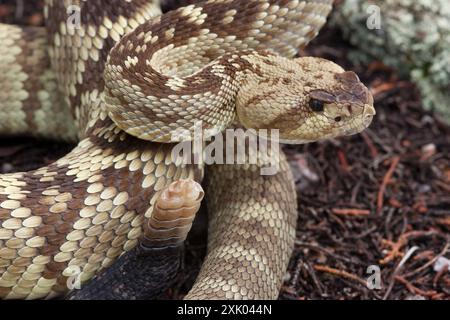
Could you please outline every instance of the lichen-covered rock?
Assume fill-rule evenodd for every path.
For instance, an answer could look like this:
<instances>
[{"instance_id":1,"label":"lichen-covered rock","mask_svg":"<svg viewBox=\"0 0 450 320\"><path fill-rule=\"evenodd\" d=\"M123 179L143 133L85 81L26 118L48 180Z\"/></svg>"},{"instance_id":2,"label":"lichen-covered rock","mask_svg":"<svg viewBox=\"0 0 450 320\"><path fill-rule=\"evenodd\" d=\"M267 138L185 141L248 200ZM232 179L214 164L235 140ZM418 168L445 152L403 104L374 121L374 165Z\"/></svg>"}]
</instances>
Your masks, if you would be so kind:
<instances>
[{"instance_id":1,"label":"lichen-covered rock","mask_svg":"<svg viewBox=\"0 0 450 320\"><path fill-rule=\"evenodd\" d=\"M366 62L375 58L396 69L404 75L408 75L418 86L422 93L425 108L438 111L449 124L450 122L450 0L345 0L336 7L336 12L333 18L333 23L337 24L343 31L345 37L360 50L352 53L352 57L360 62Z\"/></svg>"}]
</instances>

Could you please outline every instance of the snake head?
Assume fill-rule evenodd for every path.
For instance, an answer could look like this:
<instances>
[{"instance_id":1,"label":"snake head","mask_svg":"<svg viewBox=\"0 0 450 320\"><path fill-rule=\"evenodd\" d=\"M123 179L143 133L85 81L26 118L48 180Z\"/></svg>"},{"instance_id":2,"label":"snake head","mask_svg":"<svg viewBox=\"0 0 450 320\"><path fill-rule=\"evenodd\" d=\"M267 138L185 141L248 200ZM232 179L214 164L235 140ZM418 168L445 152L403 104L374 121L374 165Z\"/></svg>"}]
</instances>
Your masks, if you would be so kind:
<instances>
[{"instance_id":1,"label":"snake head","mask_svg":"<svg viewBox=\"0 0 450 320\"><path fill-rule=\"evenodd\" d=\"M238 109L238 118L246 128L263 129L278 129L281 142L295 144L305 143L342 136L357 134L369 126L375 114L374 101L370 92L354 72L344 70L335 63L321 58L304 57L288 61L284 60L274 64L278 64L278 68L282 67L283 71L273 77L282 79L276 83L268 81L271 85L258 90L264 92L258 99L249 99L241 101L241 105Z\"/></svg>"}]
</instances>

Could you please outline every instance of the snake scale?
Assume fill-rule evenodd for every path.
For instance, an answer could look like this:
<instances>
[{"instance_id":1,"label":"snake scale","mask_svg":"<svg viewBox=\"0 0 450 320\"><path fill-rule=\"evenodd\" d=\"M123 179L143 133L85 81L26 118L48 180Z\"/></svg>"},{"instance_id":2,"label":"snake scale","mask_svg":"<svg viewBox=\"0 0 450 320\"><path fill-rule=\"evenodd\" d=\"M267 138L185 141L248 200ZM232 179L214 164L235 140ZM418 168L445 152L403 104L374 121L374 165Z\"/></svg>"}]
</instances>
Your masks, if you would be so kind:
<instances>
[{"instance_id":1,"label":"snake scale","mask_svg":"<svg viewBox=\"0 0 450 320\"><path fill-rule=\"evenodd\" d=\"M0 135L27 135L79 142L75 149L54 163L34 171L0 175L0 299L33 299L63 296L68 292L67 280L78 269L81 283L94 283L122 260L126 266L130 251L146 248L150 265L157 265L154 278L166 279L163 273L177 267L165 250L183 242L204 194L198 183L204 178L204 164L181 164L171 155L178 138L171 133L180 128L192 133L196 121L201 120L208 137L232 127L280 130L280 138L292 142L302 143L360 132L369 125L375 112L371 95L353 72L347 72L332 62L316 58L293 58L319 31L332 7L332 0L213 0L191 4L163 14L158 0L46 0L46 29L0 25ZM206 196L209 215L208 252L196 282L186 298L272 299L277 297L294 243L297 203L293 179L285 157L281 152L278 173L266 177L259 172L268 159L259 159L257 164L211 165L207 167ZM68 25L74 8L79 8L78 26Z\"/></svg>"}]
</instances>

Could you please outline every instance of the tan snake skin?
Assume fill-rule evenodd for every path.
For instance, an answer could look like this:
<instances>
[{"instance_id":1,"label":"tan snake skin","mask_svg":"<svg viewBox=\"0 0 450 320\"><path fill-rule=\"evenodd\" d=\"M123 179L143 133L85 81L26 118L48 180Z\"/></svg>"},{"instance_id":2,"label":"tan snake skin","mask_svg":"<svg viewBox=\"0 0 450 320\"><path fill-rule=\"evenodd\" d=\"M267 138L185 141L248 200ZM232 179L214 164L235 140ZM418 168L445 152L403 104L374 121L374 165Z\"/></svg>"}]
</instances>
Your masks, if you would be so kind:
<instances>
[{"instance_id":1,"label":"tan snake skin","mask_svg":"<svg viewBox=\"0 0 450 320\"><path fill-rule=\"evenodd\" d=\"M50 61L48 55L47 34L45 29L31 27L23 28L16 26L0 24L0 56L2 60L0 64L0 97L2 106L0 110L0 132L1 136L21 135L25 134L64 141L76 141L77 136L74 119L57 90L56 76L50 67Z\"/></svg>"},{"instance_id":2,"label":"tan snake skin","mask_svg":"<svg viewBox=\"0 0 450 320\"><path fill-rule=\"evenodd\" d=\"M359 132L369 124L374 114L372 97L354 74L348 73L330 62L309 58L290 61L272 54L292 57L317 34L331 8L332 0L220 0L203 2L162 15L157 1L139 0L60 1L46 0L46 10L48 45L43 39L43 30L0 26L0 39L12 45L0 48L0 84L7 89L0 92L0 134L28 134L70 140L76 135L80 141L73 151L53 164L31 172L0 175L0 298L32 299L59 296L67 292L67 279L76 268L81 268L81 280L86 281L138 244L146 218L150 218L161 192L174 181L190 178L202 181L203 166L177 164L171 155L172 145L167 135L180 126L191 129L193 120L200 119L219 132L237 119L246 126L257 128L279 128L286 139L304 142ZM207 191L210 218L208 254L196 283L187 298L246 298L272 299L277 297L294 241L296 216L296 200L292 177L283 154L278 175L261 177L259 170L264 161L256 165L213 165L208 172ZM225 96L219 82L227 84L244 75L250 78L230 86L248 86L247 94ZM67 27L68 9L72 5L81 6L80 29ZM283 101L282 88L291 88L293 82L298 90L292 99ZM312 99L326 103L323 112L312 111L308 103ZM255 107L233 111L231 96L241 104ZM257 75L264 64L263 73L276 73L272 79ZM215 93L221 103L201 99ZM112 51L104 77L106 59L114 45L128 33ZM258 93L254 84L261 81L268 81ZM275 72L273 66L281 61L282 72ZM271 53L247 50L265 48ZM226 54L242 51L240 57ZM261 117L264 109L269 118ZM57 85L65 101L55 89ZM129 77L122 72L130 69ZM273 103L273 111L266 110Z\"/></svg>"}]
</instances>

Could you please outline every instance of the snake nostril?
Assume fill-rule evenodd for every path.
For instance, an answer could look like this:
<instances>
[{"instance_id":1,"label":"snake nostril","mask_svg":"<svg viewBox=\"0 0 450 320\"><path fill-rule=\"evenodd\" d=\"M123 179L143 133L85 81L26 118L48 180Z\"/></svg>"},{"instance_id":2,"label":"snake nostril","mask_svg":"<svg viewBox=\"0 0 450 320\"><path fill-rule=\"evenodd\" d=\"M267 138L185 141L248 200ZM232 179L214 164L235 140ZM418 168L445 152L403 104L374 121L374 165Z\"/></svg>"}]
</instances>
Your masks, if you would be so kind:
<instances>
[{"instance_id":1,"label":"snake nostril","mask_svg":"<svg viewBox=\"0 0 450 320\"><path fill-rule=\"evenodd\" d=\"M339 116L334 119L336 123L337 122L341 122L342 121L342 117Z\"/></svg>"}]
</instances>

